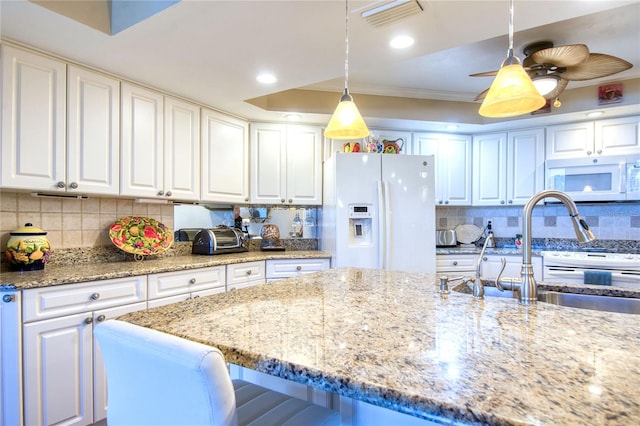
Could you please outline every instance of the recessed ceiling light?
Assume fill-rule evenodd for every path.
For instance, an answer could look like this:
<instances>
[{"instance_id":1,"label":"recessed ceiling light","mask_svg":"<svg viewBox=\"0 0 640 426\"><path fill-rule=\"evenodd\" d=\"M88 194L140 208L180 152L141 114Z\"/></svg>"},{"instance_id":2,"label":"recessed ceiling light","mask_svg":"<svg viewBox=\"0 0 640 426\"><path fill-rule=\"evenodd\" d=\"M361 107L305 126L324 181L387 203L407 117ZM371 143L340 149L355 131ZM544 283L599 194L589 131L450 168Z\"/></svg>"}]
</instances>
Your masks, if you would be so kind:
<instances>
[{"instance_id":1,"label":"recessed ceiling light","mask_svg":"<svg viewBox=\"0 0 640 426\"><path fill-rule=\"evenodd\" d=\"M263 74L259 74L256 78L257 81L264 84L270 84L274 83L278 80L277 79L273 74L269 73L261 73Z\"/></svg>"},{"instance_id":2,"label":"recessed ceiling light","mask_svg":"<svg viewBox=\"0 0 640 426\"><path fill-rule=\"evenodd\" d=\"M447 126L447 130L456 130L458 129L458 125L457 125L452 124Z\"/></svg>"},{"instance_id":3,"label":"recessed ceiling light","mask_svg":"<svg viewBox=\"0 0 640 426\"><path fill-rule=\"evenodd\" d=\"M303 117L299 114L295 113L289 113L284 116L285 118L286 119L290 121L297 121L301 119Z\"/></svg>"},{"instance_id":4,"label":"recessed ceiling light","mask_svg":"<svg viewBox=\"0 0 640 426\"><path fill-rule=\"evenodd\" d=\"M602 111L593 111L593 112L586 113L587 117L593 118L602 116L605 113Z\"/></svg>"},{"instance_id":5,"label":"recessed ceiling light","mask_svg":"<svg viewBox=\"0 0 640 426\"><path fill-rule=\"evenodd\" d=\"M415 40L411 37L406 35L401 35L394 38L390 41L390 46L396 49L401 49L409 47L413 45Z\"/></svg>"}]
</instances>

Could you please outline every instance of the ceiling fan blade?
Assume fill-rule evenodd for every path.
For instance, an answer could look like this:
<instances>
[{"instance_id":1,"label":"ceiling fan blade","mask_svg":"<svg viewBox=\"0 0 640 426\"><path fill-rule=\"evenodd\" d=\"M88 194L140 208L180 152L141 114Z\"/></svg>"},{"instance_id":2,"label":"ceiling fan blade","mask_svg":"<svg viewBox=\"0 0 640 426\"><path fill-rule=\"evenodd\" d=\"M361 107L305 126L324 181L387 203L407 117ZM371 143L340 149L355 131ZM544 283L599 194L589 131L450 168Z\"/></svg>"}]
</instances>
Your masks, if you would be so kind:
<instances>
[{"instance_id":1,"label":"ceiling fan blade","mask_svg":"<svg viewBox=\"0 0 640 426\"><path fill-rule=\"evenodd\" d=\"M498 70L494 70L496 71L483 72L479 73L471 74L468 76L475 77L479 77L492 76L496 76L498 72Z\"/></svg>"},{"instance_id":2,"label":"ceiling fan blade","mask_svg":"<svg viewBox=\"0 0 640 426\"><path fill-rule=\"evenodd\" d=\"M555 89L548 93L543 96L545 99L552 100L557 98L564 90L567 86L569 82L569 81L562 78L561 77Z\"/></svg>"},{"instance_id":3,"label":"ceiling fan blade","mask_svg":"<svg viewBox=\"0 0 640 426\"><path fill-rule=\"evenodd\" d=\"M580 81L593 79L608 76L631 68L632 64L622 59L610 55L595 53L591 53L587 61L578 65L569 67L562 74L563 79L574 81Z\"/></svg>"},{"instance_id":4,"label":"ceiling fan blade","mask_svg":"<svg viewBox=\"0 0 640 426\"><path fill-rule=\"evenodd\" d=\"M558 67L568 67L576 65L588 60L589 56L589 50L585 44L574 44L573 45L557 46L544 49L531 53L530 57L535 63L542 64L552 64Z\"/></svg>"},{"instance_id":5,"label":"ceiling fan blade","mask_svg":"<svg viewBox=\"0 0 640 426\"><path fill-rule=\"evenodd\" d=\"M474 101L478 101L483 100L486 96L489 90L489 88L488 88L484 90L484 91L477 95Z\"/></svg>"}]
</instances>

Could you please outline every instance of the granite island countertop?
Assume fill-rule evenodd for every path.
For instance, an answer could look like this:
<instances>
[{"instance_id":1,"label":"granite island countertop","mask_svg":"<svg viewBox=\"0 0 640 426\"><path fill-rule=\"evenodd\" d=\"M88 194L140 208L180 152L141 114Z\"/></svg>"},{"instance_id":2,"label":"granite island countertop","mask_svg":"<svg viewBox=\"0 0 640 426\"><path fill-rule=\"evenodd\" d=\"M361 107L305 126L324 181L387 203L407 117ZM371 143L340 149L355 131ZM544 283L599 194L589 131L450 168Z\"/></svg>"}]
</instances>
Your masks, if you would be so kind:
<instances>
[{"instance_id":1,"label":"granite island countertop","mask_svg":"<svg viewBox=\"0 0 640 426\"><path fill-rule=\"evenodd\" d=\"M45 266L44 270L20 272L1 272L0 277L0 289L25 289L93 281L156 273L177 271L239 263L275 259L331 258L330 253L314 250L288 250L286 251L251 251L240 253L233 253L214 255L189 255L166 257L136 261L81 263L72 265L56 266Z\"/></svg>"},{"instance_id":2,"label":"granite island countertop","mask_svg":"<svg viewBox=\"0 0 640 426\"><path fill-rule=\"evenodd\" d=\"M221 348L228 362L426 419L443 418L472 424L515 425L637 424L640 414L640 316L571 308L542 303L526 308L513 299L491 298L476 301L469 295L452 292L447 295L439 294L435 275L349 268L340 268L128 314L119 319Z\"/></svg>"}]
</instances>

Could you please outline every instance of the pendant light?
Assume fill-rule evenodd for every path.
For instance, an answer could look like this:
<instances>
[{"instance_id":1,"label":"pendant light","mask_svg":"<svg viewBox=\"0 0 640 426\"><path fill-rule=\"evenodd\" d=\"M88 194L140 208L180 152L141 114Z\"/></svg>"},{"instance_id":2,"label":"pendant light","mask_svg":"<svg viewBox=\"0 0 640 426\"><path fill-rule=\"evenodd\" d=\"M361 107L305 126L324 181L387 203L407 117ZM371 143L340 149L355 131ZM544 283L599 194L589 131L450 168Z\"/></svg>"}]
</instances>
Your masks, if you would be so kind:
<instances>
[{"instance_id":1,"label":"pendant light","mask_svg":"<svg viewBox=\"0 0 640 426\"><path fill-rule=\"evenodd\" d=\"M546 101L536 88L531 79L522 66L520 60L514 55L513 48L513 0L510 0L509 33L509 43L508 56L503 62L499 71L480 107L479 114L486 117L510 117L529 113L538 109L545 105Z\"/></svg>"},{"instance_id":2,"label":"pendant light","mask_svg":"<svg viewBox=\"0 0 640 426\"><path fill-rule=\"evenodd\" d=\"M328 138L341 140L365 138L369 135L369 131L363 119L348 90L348 66L349 44L349 19L348 0L345 0L346 29L345 34L345 87L344 92L337 107L332 116L325 130L324 135Z\"/></svg>"}]
</instances>

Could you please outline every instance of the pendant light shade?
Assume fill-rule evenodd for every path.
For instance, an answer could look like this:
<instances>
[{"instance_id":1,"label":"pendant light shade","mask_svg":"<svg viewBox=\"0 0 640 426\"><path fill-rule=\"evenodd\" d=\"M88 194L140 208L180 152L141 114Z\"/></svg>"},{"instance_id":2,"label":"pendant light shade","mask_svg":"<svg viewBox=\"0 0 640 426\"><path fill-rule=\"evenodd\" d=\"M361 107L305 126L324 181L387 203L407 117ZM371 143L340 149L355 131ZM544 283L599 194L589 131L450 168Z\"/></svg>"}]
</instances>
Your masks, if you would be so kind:
<instances>
[{"instance_id":1,"label":"pendant light shade","mask_svg":"<svg viewBox=\"0 0 640 426\"><path fill-rule=\"evenodd\" d=\"M505 65L500 69L485 98L479 110L480 115L487 117L510 117L528 113L536 110L545 105L546 101L540 94L529 77L526 72L520 64Z\"/></svg>"},{"instance_id":2,"label":"pendant light shade","mask_svg":"<svg viewBox=\"0 0 640 426\"><path fill-rule=\"evenodd\" d=\"M325 137L333 139L355 139L367 137L369 135L369 131L357 107L346 87L344 93L326 128L324 133Z\"/></svg>"},{"instance_id":3,"label":"pendant light shade","mask_svg":"<svg viewBox=\"0 0 640 426\"><path fill-rule=\"evenodd\" d=\"M493 118L510 117L530 113L544 106L547 102L534 85L531 79L522 66L518 58L513 55L513 0L510 0L509 43L508 54L496 76L479 110L480 115Z\"/></svg>"},{"instance_id":4,"label":"pendant light shade","mask_svg":"<svg viewBox=\"0 0 640 426\"><path fill-rule=\"evenodd\" d=\"M324 132L324 136L332 139L343 140L364 138L369 135L369 131L353 99L348 90L348 55L349 51L348 22L348 0L345 0L345 13L346 17L345 22L345 87L343 95Z\"/></svg>"}]
</instances>

